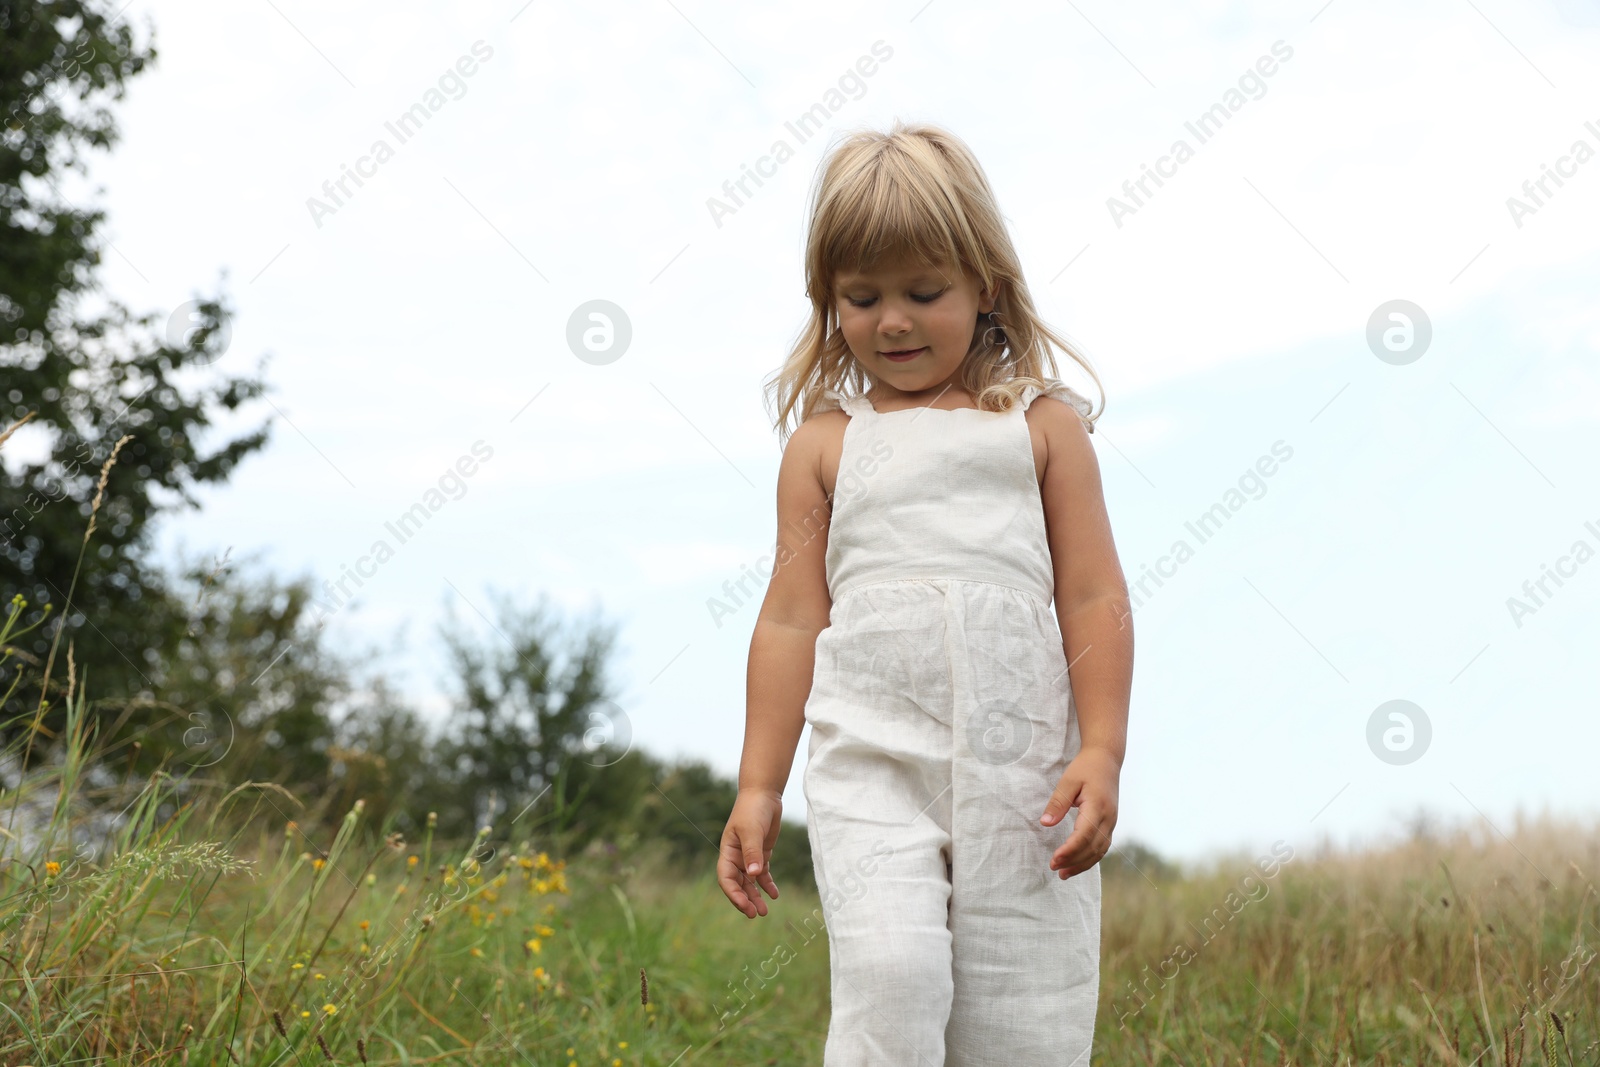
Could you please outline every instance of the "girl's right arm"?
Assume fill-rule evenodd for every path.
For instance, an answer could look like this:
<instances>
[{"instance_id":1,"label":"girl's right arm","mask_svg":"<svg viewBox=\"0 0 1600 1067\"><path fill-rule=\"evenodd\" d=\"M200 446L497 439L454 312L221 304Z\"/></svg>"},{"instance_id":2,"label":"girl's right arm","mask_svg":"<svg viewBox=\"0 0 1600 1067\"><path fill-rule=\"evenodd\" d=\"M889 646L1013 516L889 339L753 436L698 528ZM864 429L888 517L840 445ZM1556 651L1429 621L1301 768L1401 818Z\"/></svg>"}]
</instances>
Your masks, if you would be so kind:
<instances>
[{"instance_id":1,"label":"girl's right arm","mask_svg":"<svg viewBox=\"0 0 1600 1067\"><path fill-rule=\"evenodd\" d=\"M830 506L822 480L822 459L830 439L842 436L834 422L848 417L832 413L815 416L798 427L787 443L778 476L776 553L771 579L754 627L748 661L746 729L735 804L722 837L718 867L718 881L732 904L751 918L768 913L757 886L775 899L778 891L770 872L770 857L779 832L782 795L805 722L804 709L810 693L817 636L829 623L831 604L826 582L825 562Z\"/></svg>"}]
</instances>

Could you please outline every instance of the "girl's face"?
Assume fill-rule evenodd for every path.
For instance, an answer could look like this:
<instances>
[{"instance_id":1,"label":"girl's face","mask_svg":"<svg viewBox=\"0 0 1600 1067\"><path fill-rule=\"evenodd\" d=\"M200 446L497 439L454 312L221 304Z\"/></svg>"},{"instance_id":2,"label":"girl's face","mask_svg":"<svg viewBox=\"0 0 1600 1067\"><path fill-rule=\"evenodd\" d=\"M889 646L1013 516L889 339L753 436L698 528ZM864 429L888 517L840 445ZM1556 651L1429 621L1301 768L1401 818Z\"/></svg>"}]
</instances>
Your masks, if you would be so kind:
<instances>
[{"instance_id":1,"label":"girl's face","mask_svg":"<svg viewBox=\"0 0 1600 1067\"><path fill-rule=\"evenodd\" d=\"M868 273L841 272L835 277L833 290L840 326L849 349L871 377L902 394L941 392L955 381L962 362L972 344L980 313L994 309L994 294L982 289L975 276L951 266L937 267L911 261L888 264ZM915 349L915 356L896 360L889 355Z\"/></svg>"}]
</instances>

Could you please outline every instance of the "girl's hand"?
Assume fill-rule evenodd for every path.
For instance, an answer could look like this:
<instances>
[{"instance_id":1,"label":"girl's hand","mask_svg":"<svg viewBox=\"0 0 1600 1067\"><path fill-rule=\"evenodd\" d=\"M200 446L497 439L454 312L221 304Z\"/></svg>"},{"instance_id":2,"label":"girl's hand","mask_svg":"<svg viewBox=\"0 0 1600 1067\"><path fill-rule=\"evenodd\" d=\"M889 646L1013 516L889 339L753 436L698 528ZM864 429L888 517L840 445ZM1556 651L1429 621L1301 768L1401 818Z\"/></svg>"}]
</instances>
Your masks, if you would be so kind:
<instances>
[{"instance_id":1,"label":"girl's hand","mask_svg":"<svg viewBox=\"0 0 1600 1067\"><path fill-rule=\"evenodd\" d=\"M782 797L769 792L757 790L740 790L722 836L718 864L718 882L728 899L749 918L767 915L766 903L755 889L759 885L773 900L778 897L778 889L770 874L770 859L780 828Z\"/></svg>"},{"instance_id":2,"label":"girl's hand","mask_svg":"<svg viewBox=\"0 0 1600 1067\"><path fill-rule=\"evenodd\" d=\"M1090 747L1081 749L1079 753L1067 766L1046 806L1041 822L1048 826L1058 823L1067 810L1075 806L1079 809L1073 832L1051 857L1050 866L1063 879L1090 869L1107 853L1111 844L1111 834L1117 821L1120 762L1114 754L1103 749Z\"/></svg>"}]
</instances>

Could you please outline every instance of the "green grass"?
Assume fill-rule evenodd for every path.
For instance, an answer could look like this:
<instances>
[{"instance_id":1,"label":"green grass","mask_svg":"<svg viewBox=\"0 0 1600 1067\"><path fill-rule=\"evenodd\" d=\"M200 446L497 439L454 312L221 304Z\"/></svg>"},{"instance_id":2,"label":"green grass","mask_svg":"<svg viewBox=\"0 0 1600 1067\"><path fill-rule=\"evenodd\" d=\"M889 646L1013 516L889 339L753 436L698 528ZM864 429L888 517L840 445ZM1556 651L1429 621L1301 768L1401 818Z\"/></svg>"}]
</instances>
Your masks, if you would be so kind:
<instances>
[{"instance_id":1,"label":"green grass","mask_svg":"<svg viewBox=\"0 0 1600 1067\"><path fill-rule=\"evenodd\" d=\"M713 884L711 844L701 878L671 877L661 850L601 847L555 859L535 840L489 849L494 831L460 847L401 840L364 824L359 804L324 841L283 817L294 801L273 787L166 778L123 785L132 803L109 848L91 857L86 848L86 769L80 693L71 708L67 758L5 797L8 806L51 814L26 837L5 838L0 875L0 1060L7 1064L146 1063L229 1064L819 1064L828 1008L827 945L815 894L788 885L762 920L739 915ZM1360 854L1283 855L1270 876L1244 856L1183 877L1107 864L1097 1064L1582 1064L1596 1062L1595 866L1600 850L1595 830L1546 820L1516 827L1510 840L1463 831Z\"/></svg>"},{"instance_id":2,"label":"green grass","mask_svg":"<svg viewBox=\"0 0 1600 1067\"><path fill-rule=\"evenodd\" d=\"M558 841L516 834L515 820L462 842L411 841L364 821L362 801L333 825L277 785L158 773L141 782L109 780L95 748L82 681L69 668L64 735L39 732L44 710L15 724L0 765L17 785L0 791L0 1064L259 1065L367 1064L646 1065L820 1063L828 1009L828 951L816 894L789 883L764 919L747 920L714 884L715 845L708 841L699 877L676 875L660 843L598 845L567 857ZM1596 968L1598 828L1545 817L1500 830L1465 828L1354 853L1283 850L1264 858L1236 856L1184 875L1140 849L1117 849L1104 863L1101 991L1094 1061L1103 1064L1569 1066L1600 1063L1600 968ZM9 659L23 605L0 621L0 667Z\"/></svg>"}]
</instances>

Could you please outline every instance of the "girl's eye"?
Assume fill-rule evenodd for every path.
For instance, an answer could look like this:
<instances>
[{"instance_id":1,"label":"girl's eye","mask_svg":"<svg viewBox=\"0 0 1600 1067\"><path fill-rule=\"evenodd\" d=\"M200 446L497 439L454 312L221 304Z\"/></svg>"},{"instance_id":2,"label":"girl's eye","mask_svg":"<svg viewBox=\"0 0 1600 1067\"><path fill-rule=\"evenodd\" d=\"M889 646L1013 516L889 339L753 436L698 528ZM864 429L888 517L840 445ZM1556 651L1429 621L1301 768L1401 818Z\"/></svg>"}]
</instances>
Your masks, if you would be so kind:
<instances>
[{"instance_id":1,"label":"girl's eye","mask_svg":"<svg viewBox=\"0 0 1600 1067\"><path fill-rule=\"evenodd\" d=\"M934 293L925 295L921 294L911 294L913 299L920 303L930 303L942 295L944 289ZM876 298L868 298L864 300L857 300L849 297L849 302L853 307L864 308L871 306Z\"/></svg>"}]
</instances>

